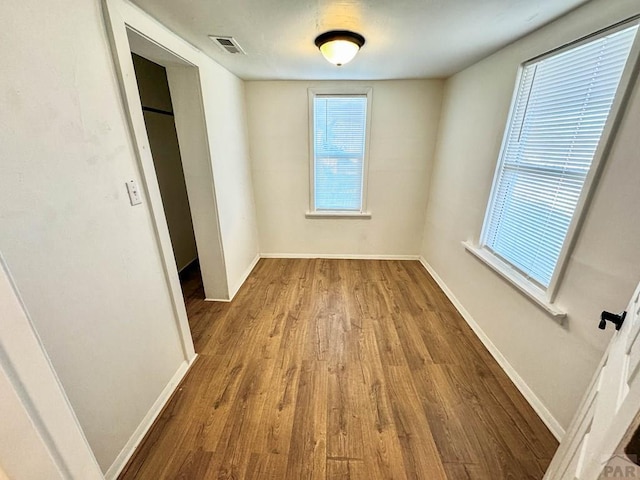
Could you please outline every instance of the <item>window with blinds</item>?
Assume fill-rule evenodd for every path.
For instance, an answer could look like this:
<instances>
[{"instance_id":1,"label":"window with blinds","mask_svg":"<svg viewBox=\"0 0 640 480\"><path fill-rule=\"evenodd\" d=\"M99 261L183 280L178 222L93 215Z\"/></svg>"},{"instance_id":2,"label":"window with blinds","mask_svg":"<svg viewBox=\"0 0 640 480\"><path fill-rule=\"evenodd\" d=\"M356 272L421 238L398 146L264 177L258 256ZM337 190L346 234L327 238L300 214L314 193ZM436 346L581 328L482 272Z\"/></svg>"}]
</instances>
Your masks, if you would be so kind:
<instances>
[{"instance_id":1,"label":"window with blinds","mask_svg":"<svg viewBox=\"0 0 640 480\"><path fill-rule=\"evenodd\" d=\"M560 50L540 59L524 64L508 123L481 238L481 245L513 266L528 279L544 289L550 285L563 247L606 123L638 29L636 24L605 33L586 41Z\"/></svg>"},{"instance_id":2,"label":"window with blinds","mask_svg":"<svg viewBox=\"0 0 640 480\"><path fill-rule=\"evenodd\" d=\"M313 99L313 167L313 209L317 212L321 211L340 212L362 212L364 196L365 150L367 131L367 103L368 98L366 94L348 95L324 94L314 94Z\"/></svg>"}]
</instances>

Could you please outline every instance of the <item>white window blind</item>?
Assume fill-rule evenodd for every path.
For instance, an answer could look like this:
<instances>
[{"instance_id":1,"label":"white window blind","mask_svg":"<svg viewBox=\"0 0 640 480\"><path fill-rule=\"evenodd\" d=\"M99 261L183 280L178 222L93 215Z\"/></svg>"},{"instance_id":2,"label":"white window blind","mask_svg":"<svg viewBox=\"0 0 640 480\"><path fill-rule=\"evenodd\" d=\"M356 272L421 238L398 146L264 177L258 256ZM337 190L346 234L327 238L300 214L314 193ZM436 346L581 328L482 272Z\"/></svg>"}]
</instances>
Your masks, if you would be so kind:
<instances>
[{"instance_id":1,"label":"white window blind","mask_svg":"<svg viewBox=\"0 0 640 480\"><path fill-rule=\"evenodd\" d=\"M638 28L634 25L524 65L505 136L492 194L481 240L482 245L515 267L529 279L545 288L550 284L587 175L589 171L607 119Z\"/></svg>"},{"instance_id":2,"label":"white window blind","mask_svg":"<svg viewBox=\"0 0 640 480\"><path fill-rule=\"evenodd\" d=\"M313 139L314 143L314 205L316 211L361 211L363 200L363 181L367 109L367 95L316 95L314 99Z\"/></svg>"}]
</instances>

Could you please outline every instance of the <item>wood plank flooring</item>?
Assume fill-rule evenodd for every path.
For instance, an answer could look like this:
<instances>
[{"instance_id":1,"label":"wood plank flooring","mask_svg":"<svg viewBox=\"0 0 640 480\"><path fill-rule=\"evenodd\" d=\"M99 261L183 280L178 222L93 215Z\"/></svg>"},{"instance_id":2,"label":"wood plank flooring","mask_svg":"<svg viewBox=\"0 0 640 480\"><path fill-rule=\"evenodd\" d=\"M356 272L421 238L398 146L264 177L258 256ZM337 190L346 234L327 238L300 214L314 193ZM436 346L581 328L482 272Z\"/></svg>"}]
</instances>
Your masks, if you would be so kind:
<instances>
[{"instance_id":1,"label":"wood plank flooring","mask_svg":"<svg viewBox=\"0 0 640 480\"><path fill-rule=\"evenodd\" d=\"M201 355L123 472L119 479L383 479L460 480L541 479L558 444L419 262L309 259L262 259L232 303L204 302L197 270L183 285L196 351Z\"/></svg>"}]
</instances>

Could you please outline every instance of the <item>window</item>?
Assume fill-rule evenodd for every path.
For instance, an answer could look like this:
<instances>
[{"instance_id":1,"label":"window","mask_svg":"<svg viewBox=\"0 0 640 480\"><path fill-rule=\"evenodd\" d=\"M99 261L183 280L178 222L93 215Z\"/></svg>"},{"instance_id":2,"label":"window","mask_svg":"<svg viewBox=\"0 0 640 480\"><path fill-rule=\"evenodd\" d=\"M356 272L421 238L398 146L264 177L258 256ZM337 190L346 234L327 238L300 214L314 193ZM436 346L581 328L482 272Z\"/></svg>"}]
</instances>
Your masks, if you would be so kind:
<instances>
[{"instance_id":1,"label":"window","mask_svg":"<svg viewBox=\"0 0 640 480\"><path fill-rule=\"evenodd\" d=\"M635 23L622 25L523 64L513 101L480 240L480 247L502 262L528 283L545 293L554 286L576 217L599 161L606 141L606 132L611 129L608 119L613 106L621 102L616 96L639 25ZM552 300L550 292L545 298ZM624 83L629 82L626 74Z\"/></svg>"},{"instance_id":2,"label":"window","mask_svg":"<svg viewBox=\"0 0 640 480\"><path fill-rule=\"evenodd\" d=\"M338 93L325 90L310 89L311 167L310 216L369 216L366 212L366 184L369 106L371 93L370 89L360 89Z\"/></svg>"}]
</instances>

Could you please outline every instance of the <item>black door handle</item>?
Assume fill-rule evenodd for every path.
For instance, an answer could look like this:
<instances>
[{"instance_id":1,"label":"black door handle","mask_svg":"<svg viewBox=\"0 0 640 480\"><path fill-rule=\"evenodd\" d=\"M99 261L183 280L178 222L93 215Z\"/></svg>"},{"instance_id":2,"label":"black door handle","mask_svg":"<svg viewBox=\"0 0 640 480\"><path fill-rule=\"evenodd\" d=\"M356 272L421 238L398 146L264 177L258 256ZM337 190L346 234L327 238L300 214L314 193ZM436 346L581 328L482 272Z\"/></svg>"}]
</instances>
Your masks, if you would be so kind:
<instances>
[{"instance_id":1,"label":"black door handle","mask_svg":"<svg viewBox=\"0 0 640 480\"><path fill-rule=\"evenodd\" d=\"M625 311L620 314L615 314L604 310L601 314L601 319L599 323L599 328L603 330L606 328L606 322L608 321L614 324L616 330L620 330L624 322L627 312Z\"/></svg>"}]
</instances>

